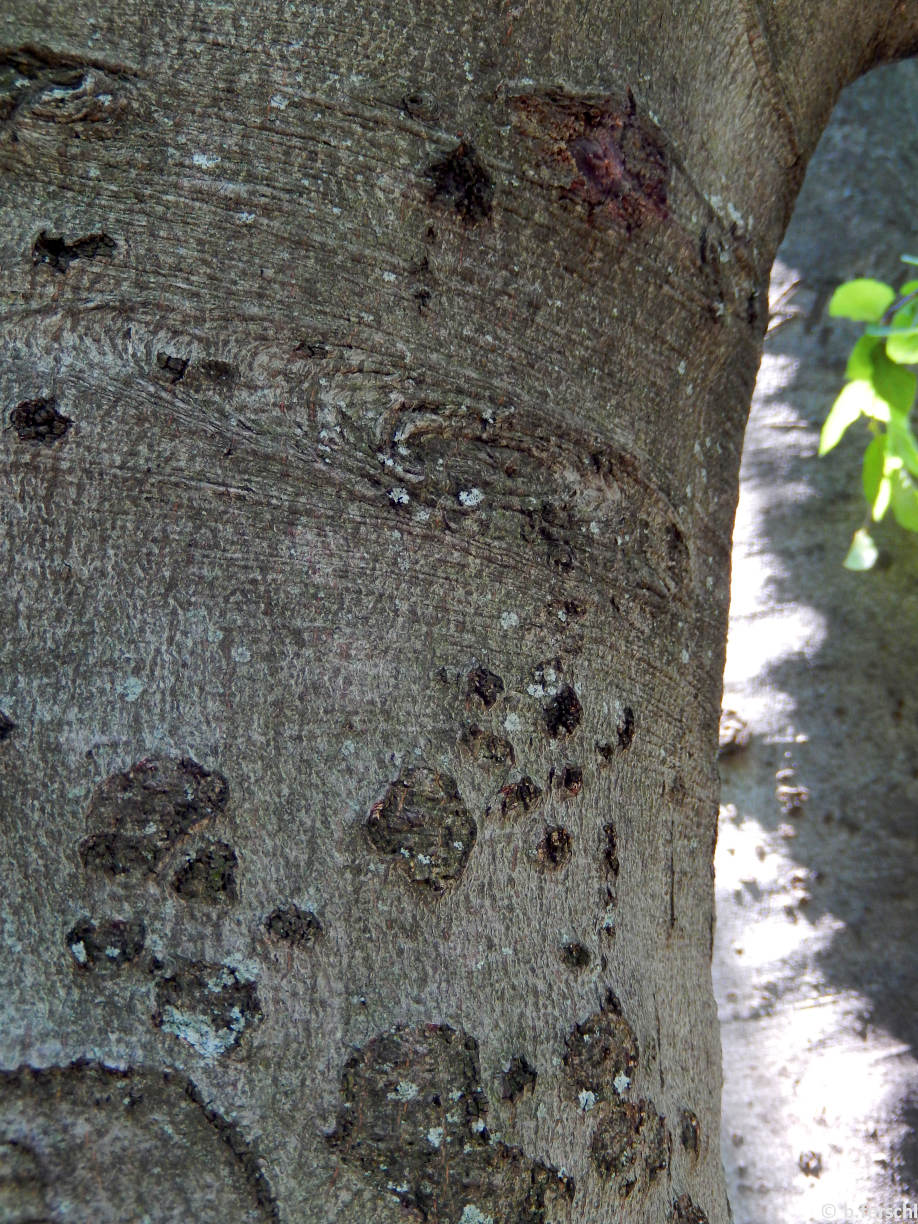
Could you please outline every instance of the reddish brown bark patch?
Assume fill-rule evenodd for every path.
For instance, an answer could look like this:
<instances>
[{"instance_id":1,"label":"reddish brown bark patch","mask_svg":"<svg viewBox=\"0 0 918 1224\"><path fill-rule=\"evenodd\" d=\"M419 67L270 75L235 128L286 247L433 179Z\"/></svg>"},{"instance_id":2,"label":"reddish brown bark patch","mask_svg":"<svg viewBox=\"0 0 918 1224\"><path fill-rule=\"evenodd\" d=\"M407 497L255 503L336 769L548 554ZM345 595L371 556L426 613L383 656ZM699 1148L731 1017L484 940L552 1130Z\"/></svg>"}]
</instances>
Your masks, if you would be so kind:
<instances>
[{"instance_id":1,"label":"reddish brown bark patch","mask_svg":"<svg viewBox=\"0 0 918 1224\"><path fill-rule=\"evenodd\" d=\"M454 1224L470 1206L482 1216L522 1224L543 1224L551 1215L552 1199L571 1196L573 1186L553 1169L529 1158L522 1150L493 1139L486 1125L487 1101L481 1089L478 1045L473 1037L442 1024L400 1027L376 1036L354 1052L344 1065L340 1086L341 1101L335 1129L326 1140L345 1163L361 1171L381 1193L395 1196L415 1220ZM534 1076L527 1064L520 1081L528 1083Z\"/></svg>"},{"instance_id":2,"label":"reddish brown bark patch","mask_svg":"<svg viewBox=\"0 0 918 1224\"><path fill-rule=\"evenodd\" d=\"M619 216L631 230L653 219L665 220L668 216L667 197L670 170L668 153L661 132L649 118L640 114L630 89L625 98L574 95L559 89L537 94L519 95L511 99L518 126L539 145L545 162L568 177L562 195L584 203L591 213L599 209Z\"/></svg>"}]
</instances>

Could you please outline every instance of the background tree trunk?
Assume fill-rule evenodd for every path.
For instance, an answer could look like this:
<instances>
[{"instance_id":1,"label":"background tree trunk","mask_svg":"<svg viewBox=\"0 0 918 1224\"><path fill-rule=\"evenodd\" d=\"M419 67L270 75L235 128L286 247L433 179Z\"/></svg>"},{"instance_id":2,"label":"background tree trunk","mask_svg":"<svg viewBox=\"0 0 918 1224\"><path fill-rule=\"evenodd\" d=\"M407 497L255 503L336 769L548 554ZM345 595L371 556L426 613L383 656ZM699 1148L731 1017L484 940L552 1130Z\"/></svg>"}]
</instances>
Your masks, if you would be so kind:
<instances>
[{"instance_id":1,"label":"background tree trunk","mask_svg":"<svg viewBox=\"0 0 918 1224\"><path fill-rule=\"evenodd\" d=\"M764 325L766 276L807 158L840 87L874 61L911 50L918 27L914 4L734 6L709 0L678 16L664 3L542 10L476 4L319 7L17 4L3 16L0 104L6 561L2 757L6 861L1 1194L9 1218L375 1220L489 1221L727 1220L718 1146L719 1050L710 982L716 733L739 448Z\"/></svg>"}]
</instances>

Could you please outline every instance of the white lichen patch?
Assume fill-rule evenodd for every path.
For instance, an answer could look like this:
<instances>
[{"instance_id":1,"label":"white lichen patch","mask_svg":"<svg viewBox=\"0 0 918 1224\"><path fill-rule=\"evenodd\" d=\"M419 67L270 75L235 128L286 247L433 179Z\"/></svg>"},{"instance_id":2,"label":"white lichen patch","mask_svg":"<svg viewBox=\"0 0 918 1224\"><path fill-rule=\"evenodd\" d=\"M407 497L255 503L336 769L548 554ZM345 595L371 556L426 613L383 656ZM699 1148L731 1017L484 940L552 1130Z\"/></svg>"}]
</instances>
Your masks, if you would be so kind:
<instances>
[{"instance_id":1,"label":"white lichen patch","mask_svg":"<svg viewBox=\"0 0 918 1224\"><path fill-rule=\"evenodd\" d=\"M88 959L85 944L80 940L70 945L70 949L72 954L79 964L85 965Z\"/></svg>"},{"instance_id":2,"label":"white lichen patch","mask_svg":"<svg viewBox=\"0 0 918 1224\"><path fill-rule=\"evenodd\" d=\"M507 731L520 731L522 728L522 724L518 715L512 712L506 716L503 725Z\"/></svg>"},{"instance_id":3,"label":"white lichen patch","mask_svg":"<svg viewBox=\"0 0 918 1224\"><path fill-rule=\"evenodd\" d=\"M444 1133L443 1127L430 1127L427 1133L427 1139L433 1148L439 1148L442 1144Z\"/></svg>"},{"instance_id":4,"label":"white lichen patch","mask_svg":"<svg viewBox=\"0 0 918 1224\"><path fill-rule=\"evenodd\" d=\"M407 490L402 486L397 486L387 491L387 495L390 501L396 505L404 505L408 504L410 500L410 496Z\"/></svg>"},{"instance_id":5,"label":"white lichen patch","mask_svg":"<svg viewBox=\"0 0 918 1224\"><path fill-rule=\"evenodd\" d=\"M270 97L270 104L271 108L282 110L286 109L289 103L289 99L281 94L275 93Z\"/></svg>"},{"instance_id":6,"label":"white lichen patch","mask_svg":"<svg viewBox=\"0 0 918 1224\"><path fill-rule=\"evenodd\" d=\"M118 685L117 691L127 702L132 703L138 700L144 689L144 685L142 681L135 677L128 677Z\"/></svg>"},{"instance_id":7,"label":"white lichen patch","mask_svg":"<svg viewBox=\"0 0 918 1224\"><path fill-rule=\"evenodd\" d=\"M477 486L469 490L460 490L457 496L460 503L463 507L472 508L479 505L484 499L484 494Z\"/></svg>"},{"instance_id":8,"label":"white lichen patch","mask_svg":"<svg viewBox=\"0 0 918 1224\"><path fill-rule=\"evenodd\" d=\"M621 1096L627 1091L630 1086L631 1080L624 1072L620 1072L613 1080L613 1087L616 1093Z\"/></svg>"},{"instance_id":9,"label":"white lichen patch","mask_svg":"<svg viewBox=\"0 0 918 1224\"><path fill-rule=\"evenodd\" d=\"M417 1085L412 1082L403 1080L399 1082L395 1091L387 1094L387 1098L391 1100L399 1100L405 1102L409 1101L418 1096L419 1090Z\"/></svg>"},{"instance_id":10,"label":"white lichen patch","mask_svg":"<svg viewBox=\"0 0 918 1224\"><path fill-rule=\"evenodd\" d=\"M458 1224L494 1224L494 1217L490 1215L486 1215L476 1206L472 1204L467 1204L464 1209Z\"/></svg>"},{"instance_id":11,"label":"white lichen patch","mask_svg":"<svg viewBox=\"0 0 918 1224\"><path fill-rule=\"evenodd\" d=\"M519 625L519 617L514 611L505 611L501 614L500 621L501 629L508 630L515 628Z\"/></svg>"},{"instance_id":12,"label":"white lichen patch","mask_svg":"<svg viewBox=\"0 0 918 1224\"><path fill-rule=\"evenodd\" d=\"M592 1110L596 1103L596 1094L588 1090L584 1090L579 1093L578 1100L581 1109L585 1112Z\"/></svg>"},{"instance_id":13,"label":"white lichen patch","mask_svg":"<svg viewBox=\"0 0 918 1224\"><path fill-rule=\"evenodd\" d=\"M214 1060L235 1045L245 1026L245 1020L237 1007L232 1008L230 1023L227 1027L217 1030L207 1018L197 1014L182 1011L171 1005L163 1007L161 1029L176 1036L190 1044L203 1059Z\"/></svg>"},{"instance_id":14,"label":"white lichen patch","mask_svg":"<svg viewBox=\"0 0 918 1224\"><path fill-rule=\"evenodd\" d=\"M220 161L220 157L215 155L199 152L192 155L192 161L195 166L205 169L210 169L218 165Z\"/></svg>"},{"instance_id":15,"label":"white lichen patch","mask_svg":"<svg viewBox=\"0 0 918 1224\"><path fill-rule=\"evenodd\" d=\"M239 663L245 663L250 661L252 656L250 650L244 645L238 644L231 649L231 656L234 662Z\"/></svg>"}]
</instances>

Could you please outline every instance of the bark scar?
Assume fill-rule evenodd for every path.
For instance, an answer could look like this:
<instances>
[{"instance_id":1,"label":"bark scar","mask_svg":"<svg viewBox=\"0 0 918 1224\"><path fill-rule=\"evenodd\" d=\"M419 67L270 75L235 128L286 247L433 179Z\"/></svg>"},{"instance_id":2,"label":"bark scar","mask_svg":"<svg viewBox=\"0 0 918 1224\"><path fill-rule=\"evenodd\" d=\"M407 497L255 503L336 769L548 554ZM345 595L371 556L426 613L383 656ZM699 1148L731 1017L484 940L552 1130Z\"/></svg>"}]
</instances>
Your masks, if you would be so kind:
<instances>
[{"instance_id":1,"label":"bark scar","mask_svg":"<svg viewBox=\"0 0 918 1224\"><path fill-rule=\"evenodd\" d=\"M640 113L630 88L624 99L601 96L576 95L558 89L511 97L517 126L538 144L548 165L569 179L562 187L562 197L585 203L591 215L599 210L621 217L630 231L653 219L668 220L667 194L670 175L670 157L663 134L647 116Z\"/></svg>"}]
</instances>

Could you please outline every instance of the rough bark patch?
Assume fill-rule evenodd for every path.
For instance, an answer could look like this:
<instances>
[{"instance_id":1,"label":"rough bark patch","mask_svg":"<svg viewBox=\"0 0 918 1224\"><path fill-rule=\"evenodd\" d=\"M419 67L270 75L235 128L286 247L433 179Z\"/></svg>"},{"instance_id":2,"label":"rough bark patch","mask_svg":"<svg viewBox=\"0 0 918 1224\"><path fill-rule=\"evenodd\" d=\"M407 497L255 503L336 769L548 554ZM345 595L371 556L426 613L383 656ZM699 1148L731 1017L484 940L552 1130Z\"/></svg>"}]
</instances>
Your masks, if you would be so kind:
<instances>
[{"instance_id":1,"label":"rough bark patch","mask_svg":"<svg viewBox=\"0 0 918 1224\"><path fill-rule=\"evenodd\" d=\"M504 682L500 676L483 667L477 667L468 672L466 696L469 702L477 700L485 709L490 709L495 703L504 691Z\"/></svg>"},{"instance_id":2,"label":"rough bark patch","mask_svg":"<svg viewBox=\"0 0 918 1224\"><path fill-rule=\"evenodd\" d=\"M634 737L635 719L634 710L630 707L625 707L622 717L616 729L618 744L619 749L624 752L630 748Z\"/></svg>"},{"instance_id":3,"label":"rough bark patch","mask_svg":"<svg viewBox=\"0 0 918 1224\"><path fill-rule=\"evenodd\" d=\"M263 1016L254 982L243 978L231 966L184 960L171 973L159 977L155 986L156 1007L152 1017L155 1025L187 1042L204 1058L211 1059L226 1053L238 1044L244 1033L259 1022Z\"/></svg>"},{"instance_id":4,"label":"rough bark patch","mask_svg":"<svg viewBox=\"0 0 918 1224\"><path fill-rule=\"evenodd\" d=\"M603 862L608 876L613 880L618 877L620 865L617 853L617 840L614 825L610 822L603 825L604 840L603 851Z\"/></svg>"},{"instance_id":5,"label":"rough bark patch","mask_svg":"<svg viewBox=\"0 0 918 1224\"><path fill-rule=\"evenodd\" d=\"M696 1114L691 1110L683 1109L680 1116L680 1141L684 1149L697 1159L700 1148L700 1124Z\"/></svg>"},{"instance_id":6,"label":"rough bark patch","mask_svg":"<svg viewBox=\"0 0 918 1224\"><path fill-rule=\"evenodd\" d=\"M294 904L282 908L278 907L265 919L265 928L273 938L301 947L307 947L314 943L317 937L323 933L323 926L315 914Z\"/></svg>"},{"instance_id":7,"label":"rough bark patch","mask_svg":"<svg viewBox=\"0 0 918 1224\"><path fill-rule=\"evenodd\" d=\"M53 236L42 230L32 247L32 257L35 264L43 263L48 264L57 272L66 273L71 263L81 259L90 260L100 257L110 257L116 248L116 242L108 235L101 232L78 238L69 243L61 236Z\"/></svg>"},{"instance_id":8,"label":"rough bark patch","mask_svg":"<svg viewBox=\"0 0 918 1224\"><path fill-rule=\"evenodd\" d=\"M584 945L578 942L571 942L560 946L559 957L563 966L572 971L577 972L585 968L590 964L591 956L589 949Z\"/></svg>"},{"instance_id":9,"label":"rough bark patch","mask_svg":"<svg viewBox=\"0 0 918 1224\"><path fill-rule=\"evenodd\" d=\"M154 872L183 837L223 812L228 798L228 784L221 774L204 769L189 757L179 759L151 757L136 763L127 771L109 776L94 792L87 816L89 824L103 826L80 842L79 855L85 867L99 869L114 875L136 872Z\"/></svg>"},{"instance_id":10,"label":"rough bark patch","mask_svg":"<svg viewBox=\"0 0 918 1224\"><path fill-rule=\"evenodd\" d=\"M121 920L113 919L95 923L87 917L81 917L67 933L65 940L75 962L83 969L117 969L136 960L144 949L146 932L144 922L140 919Z\"/></svg>"},{"instance_id":11,"label":"rough bark patch","mask_svg":"<svg viewBox=\"0 0 918 1224\"><path fill-rule=\"evenodd\" d=\"M572 839L570 834L563 826L554 826L546 829L537 849L537 855L540 862L549 870L557 870L563 867L570 861L572 853Z\"/></svg>"},{"instance_id":12,"label":"rough bark patch","mask_svg":"<svg viewBox=\"0 0 918 1224\"><path fill-rule=\"evenodd\" d=\"M59 412L56 400L52 397L40 397L20 402L10 413L10 423L15 430L20 441L36 441L41 443L52 444L65 435L72 424L72 419Z\"/></svg>"},{"instance_id":13,"label":"rough bark patch","mask_svg":"<svg viewBox=\"0 0 918 1224\"><path fill-rule=\"evenodd\" d=\"M461 1218L505 1220L518 1224L544 1224L557 1196L571 1196L573 1186L556 1171L491 1137L484 1121L488 1105L481 1089L478 1046L474 1038L444 1025L432 1024L414 1028L400 1027L377 1036L347 1059L341 1075L341 1103L335 1128L327 1140L344 1162L361 1171L381 1191L393 1194L416 1219L444 1224L455 1224Z\"/></svg>"},{"instance_id":14,"label":"rough bark patch","mask_svg":"<svg viewBox=\"0 0 918 1224\"><path fill-rule=\"evenodd\" d=\"M409 767L389 786L383 799L373 806L367 819L366 828L370 842L379 853L394 858L412 881L438 893L462 875L477 837L477 825L461 798L455 780L447 774L424 767Z\"/></svg>"},{"instance_id":15,"label":"rough bark patch","mask_svg":"<svg viewBox=\"0 0 918 1224\"><path fill-rule=\"evenodd\" d=\"M640 114L630 89L622 100L604 96L574 95L559 89L535 94L519 95L511 99L517 126L536 143L543 160L559 179L566 179L561 195L585 204L591 215L600 210L621 218L629 230L654 219L668 219L667 196L670 172L668 151L661 132L647 116Z\"/></svg>"},{"instance_id":16,"label":"rough bark patch","mask_svg":"<svg viewBox=\"0 0 918 1224\"><path fill-rule=\"evenodd\" d=\"M619 1090L626 1088L639 1057L638 1043L632 1028L622 1014L618 1001L610 990L604 1004L584 1021L576 1025L568 1036L564 1061L565 1070L576 1089L592 1092L598 1100L615 1100Z\"/></svg>"},{"instance_id":17,"label":"rough bark patch","mask_svg":"<svg viewBox=\"0 0 918 1224\"><path fill-rule=\"evenodd\" d=\"M491 214L494 191L493 181L470 143L463 141L450 154L428 167L427 176L434 182L430 200L451 204L462 220L470 225L486 220Z\"/></svg>"},{"instance_id":18,"label":"rough bark patch","mask_svg":"<svg viewBox=\"0 0 918 1224\"><path fill-rule=\"evenodd\" d=\"M181 381L185 374L189 364L189 359L179 357L161 350L156 356L156 366L169 380L173 386Z\"/></svg>"},{"instance_id":19,"label":"rough bark patch","mask_svg":"<svg viewBox=\"0 0 918 1224\"><path fill-rule=\"evenodd\" d=\"M538 1074L525 1057L521 1055L511 1057L508 1065L501 1075L502 1099L510 1101L515 1101L534 1089Z\"/></svg>"},{"instance_id":20,"label":"rough bark patch","mask_svg":"<svg viewBox=\"0 0 918 1224\"><path fill-rule=\"evenodd\" d=\"M652 1102L643 1099L636 1102L614 1101L600 1120L592 1139L590 1151L593 1164L601 1175L614 1181L620 1196L626 1199L640 1182L643 1189L659 1173L667 1168L669 1163L671 1142L664 1120L657 1112Z\"/></svg>"},{"instance_id":21,"label":"rough bark patch","mask_svg":"<svg viewBox=\"0 0 918 1224\"><path fill-rule=\"evenodd\" d=\"M490 761L499 765L512 765L516 759L512 744L507 738L483 728L477 724L469 724L460 731L459 742L470 754L474 760Z\"/></svg>"},{"instance_id":22,"label":"rough bark patch","mask_svg":"<svg viewBox=\"0 0 918 1224\"><path fill-rule=\"evenodd\" d=\"M672 1224L708 1224L708 1218L703 1210L697 1207L688 1195L684 1194L674 1201L671 1219Z\"/></svg>"},{"instance_id":23,"label":"rough bark patch","mask_svg":"<svg viewBox=\"0 0 918 1224\"><path fill-rule=\"evenodd\" d=\"M525 814L539 806L543 796L542 790L534 780L526 774L518 779L502 787L500 791L500 809L503 816L513 816L519 814Z\"/></svg>"},{"instance_id":24,"label":"rough bark patch","mask_svg":"<svg viewBox=\"0 0 918 1224\"><path fill-rule=\"evenodd\" d=\"M30 123L53 123L66 125L83 139L104 138L112 134L112 125L124 112L128 104L128 83L130 75L122 68L33 46L23 46L18 48L0 49L0 138L5 127Z\"/></svg>"},{"instance_id":25,"label":"rough bark patch","mask_svg":"<svg viewBox=\"0 0 918 1224\"><path fill-rule=\"evenodd\" d=\"M185 900L202 901L211 904L233 904L237 899L236 869L238 864L237 856L233 847L222 841L207 846L185 862L174 875L171 884L174 891Z\"/></svg>"},{"instance_id":26,"label":"rough bark patch","mask_svg":"<svg viewBox=\"0 0 918 1224\"><path fill-rule=\"evenodd\" d=\"M574 796L579 794L583 785L583 769L578 765L564 765L561 776L561 784L563 788L569 795Z\"/></svg>"},{"instance_id":27,"label":"rough bark patch","mask_svg":"<svg viewBox=\"0 0 918 1224\"><path fill-rule=\"evenodd\" d=\"M562 734L572 734L580 724L582 717L582 706L574 689L569 685L565 685L560 690L544 708L544 715L546 727L550 736L555 739Z\"/></svg>"},{"instance_id":28,"label":"rough bark patch","mask_svg":"<svg viewBox=\"0 0 918 1224\"><path fill-rule=\"evenodd\" d=\"M196 1220L204 1224L221 1224L228 1220L254 1224L278 1220L278 1209L256 1153L236 1126L205 1105L194 1083L173 1072L118 1071L79 1061L64 1067L0 1071L0 1219L7 1221L53 1221L57 1224L113 1224L148 1218L152 1208L158 1221Z\"/></svg>"}]
</instances>

